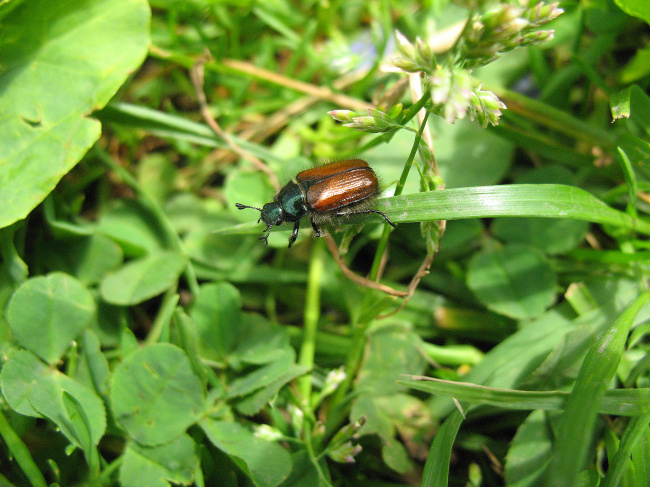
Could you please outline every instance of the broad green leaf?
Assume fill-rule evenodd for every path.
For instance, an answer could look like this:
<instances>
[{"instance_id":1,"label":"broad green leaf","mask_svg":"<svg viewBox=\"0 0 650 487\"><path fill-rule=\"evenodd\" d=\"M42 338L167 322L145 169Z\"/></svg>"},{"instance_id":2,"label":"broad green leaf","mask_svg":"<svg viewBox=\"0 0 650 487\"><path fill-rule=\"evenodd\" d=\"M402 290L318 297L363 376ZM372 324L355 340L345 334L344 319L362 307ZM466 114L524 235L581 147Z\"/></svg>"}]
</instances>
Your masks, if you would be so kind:
<instances>
[{"instance_id":1,"label":"broad green leaf","mask_svg":"<svg viewBox=\"0 0 650 487\"><path fill-rule=\"evenodd\" d=\"M251 416L257 413L274 399L282 387L296 378L310 372L308 367L294 364L283 374L272 382L271 381L264 387L242 398L235 403L235 409L242 414L247 416Z\"/></svg>"},{"instance_id":2,"label":"broad green leaf","mask_svg":"<svg viewBox=\"0 0 650 487\"><path fill-rule=\"evenodd\" d=\"M630 118L638 123L645 131L650 131L650 115L647 113L650 108L650 99L646 93L637 85L633 85L616 93L611 97L610 104L612 115L615 120L621 118Z\"/></svg>"},{"instance_id":3,"label":"broad green leaf","mask_svg":"<svg viewBox=\"0 0 650 487\"><path fill-rule=\"evenodd\" d=\"M184 248L188 256L197 262L224 272L228 279L233 271L242 272L248 269L242 268L242 264L250 261L251 257L264 252L264 248L257 238L243 239L239 236L231 235L218 235L214 233L216 229L228 227L235 223L234 215L225 213L221 210L218 216L213 213L207 214L205 219L201 221L200 226L193 227L183 238ZM256 268L250 263L248 270L254 273ZM285 249L287 244L286 240L282 243Z\"/></svg>"},{"instance_id":4,"label":"broad green leaf","mask_svg":"<svg viewBox=\"0 0 650 487\"><path fill-rule=\"evenodd\" d=\"M418 374L423 373L426 366L426 362L419 347L420 339L416 334L400 326L384 327L369 335L363 365L357 376L357 386L360 391L370 392L374 395L388 394L401 391L405 388L396 382L404 374Z\"/></svg>"},{"instance_id":5,"label":"broad green leaf","mask_svg":"<svg viewBox=\"0 0 650 487\"><path fill-rule=\"evenodd\" d=\"M382 458L386 465L396 472L402 474L406 474L415 472L415 466L405 446L401 442L394 438L393 438L382 445Z\"/></svg>"},{"instance_id":6,"label":"broad green leaf","mask_svg":"<svg viewBox=\"0 0 650 487\"><path fill-rule=\"evenodd\" d=\"M30 398L31 391L35 388L39 387L39 381L43 380L48 373L48 369L46 365L30 352L23 350L17 350L10 355L0 374L0 380L3 395L9 406L15 411L26 416L37 417L42 417L32 404Z\"/></svg>"},{"instance_id":7,"label":"broad green leaf","mask_svg":"<svg viewBox=\"0 0 650 487\"><path fill-rule=\"evenodd\" d=\"M93 445L97 445L103 435L106 428L106 415L103 403L93 390L57 371L53 371L49 380L39 382L37 386L30 392L30 400L35 408L43 415L55 423L68 438L71 442L83 449L83 445L77 443L77 437L70 427L71 420L63 403L62 395L64 391L75 398L83 410L91 431L91 440Z\"/></svg>"},{"instance_id":8,"label":"broad green leaf","mask_svg":"<svg viewBox=\"0 0 650 487\"><path fill-rule=\"evenodd\" d=\"M172 342L178 345L187 354L195 374L200 378L205 388L210 373L207 364L203 363L204 358L199 351L199 338L197 329L195 324L191 317L186 314L182 308L177 307L174 312L172 331L177 334L178 342ZM219 385L212 383L211 398L217 397L217 386L223 391L223 386L220 382Z\"/></svg>"},{"instance_id":9,"label":"broad green leaf","mask_svg":"<svg viewBox=\"0 0 650 487\"><path fill-rule=\"evenodd\" d=\"M208 348L220 359L230 352L236 342L241 329L241 298L238 289L226 282L212 283L201 286L199 294L195 298L190 313L197 327L203 347Z\"/></svg>"},{"instance_id":10,"label":"broad green leaf","mask_svg":"<svg viewBox=\"0 0 650 487\"><path fill-rule=\"evenodd\" d=\"M164 250L165 246L165 239L164 232L155 216L139 199L121 199L116 202L114 206L103 214L98 223L97 233L108 237L118 243L123 249L126 255L132 257L142 257L149 253Z\"/></svg>"},{"instance_id":11,"label":"broad green leaf","mask_svg":"<svg viewBox=\"0 0 650 487\"><path fill-rule=\"evenodd\" d=\"M97 335L100 340L102 346L107 347L115 347L120 343L121 335L126 327L127 321L128 310L121 306L109 304L99 298L97 312L97 320L93 323L91 328Z\"/></svg>"},{"instance_id":12,"label":"broad green leaf","mask_svg":"<svg viewBox=\"0 0 650 487\"><path fill-rule=\"evenodd\" d=\"M230 202L239 202L250 206L261 207L272 200L275 193L269 183L268 177L259 172L238 172L232 174L226 179L224 191L226 196ZM238 220L243 221L248 221L247 212L241 211L234 213Z\"/></svg>"},{"instance_id":13,"label":"broad green leaf","mask_svg":"<svg viewBox=\"0 0 650 487\"><path fill-rule=\"evenodd\" d=\"M258 270L255 257L264 253L264 249L256 238L244 239L238 236L214 235L215 229L228 227L235 223L239 216L241 221L247 221L246 215L239 215L245 212L224 212L223 204L216 199L201 198L190 193L181 193L172 196L164 206L165 212L177 230L183 237L183 246L186 253L195 263L204 265L213 271L217 270L223 272L224 279L231 281L234 274L249 273L253 276ZM210 277L213 281L221 279ZM271 201L272 194L266 202ZM238 199L233 199L229 201L241 201Z\"/></svg>"},{"instance_id":14,"label":"broad green leaf","mask_svg":"<svg viewBox=\"0 0 650 487\"><path fill-rule=\"evenodd\" d=\"M441 239L439 253L436 259L441 258L447 259L459 255L464 255L474 248L475 243L480 239L484 229L481 220L477 219L466 219L464 220L450 220L447 224L443 239Z\"/></svg>"},{"instance_id":15,"label":"broad green leaf","mask_svg":"<svg viewBox=\"0 0 650 487\"><path fill-rule=\"evenodd\" d=\"M207 418L201 422L201 426L209 439L215 446L230 456L234 461L252 481L256 487L275 487L288 477L291 471L291 457L287 451L277 444L260 439L244 427L237 423L217 421Z\"/></svg>"},{"instance_id":16,"label":"broad green leaf","mask_svg":"<svg viewBox=\"0 0 650 487\"><path fill-rule=\"evenodd\" d=\"M401 398L398 402L404 405L411 403L408 397L394 394L407 389L397 381L405 374L412 374L418 371L423 372L426 366L426 362L420 348L421 341L416 334L400 326L381 327L369 335L363 364L358 374L357 383L358 396L355 400L350 415L351 421L361 417L366 419L362 433L377 433L381 438L383 446L382 453L385 462L396 471L404 473L414 467L407 459L403 447L396 445L395 430L401 426L406 427L403 421L395 416L397 412L396 406L391 401L391 397Z\"/></svg>"},{"instance_id":17,"label":"broad green leaf","mask_svg":"<svg viewBox=\"0 0 650 487\"><path fill-rule=\"evenodd\" d=\"M100 135L100 123L86 117L90 112L105 105L130 74L137 68L146 55L149 41L149 6L145 0L90 0L83 2L68 0L53 2L46 0L32 0L18 4L4 17L0 26L0 51L3 59L0 75L0 199L3 203L0 228L23 218L51 192L57 183L78 161Z\"/></svg>"},{"instance_id":18,"label":"broad green leaf","mask_svg":"<svg viewBox=\"0 0 650 487\"><path fill-rule=\"evenodd\" d=\"M180 253L173 251L160 251L143 258L131 261L115 272L106 276L101 282L100 291L103 299L108 303L122 305L134 305L160 294L166 290L175 286L185 266L185 259Z\"/></svg>"},{"instance_id":19,"label":"broad green leaf","mask_svg":"<svg viewBox=\"0 0 650 487\"><path fill-rule=\"evenodd\" d=\"M138 161L137 170L137 178L143 191L149 196L162 205L173 190L173 184L177 177L178 170L175 164L165 155L161 153L155 153L147 155Z\"/></svg>"},{"instance_id":20,"label":"broad green leaf","mask_svg":"<svg viewBox=\"0 0 650 487\"><path fill-rule=\"evenodd\" d=\"M53 363L59 360L71 343L90 322L94 315L96 307L95 302L91 294L79 281L68 275L61 273L53 273L46 276L41 276L27 280L15 291L8 305L7 316L14 338L23 347L30 350L49 363Z\"/></svg>"},{"instance_id":21,"label":"broad green leaf","mask_svg":"<svg viewBox=\"0 0 650 487\"><path fill-rule=\"evenodd\" d=\"M592 327L580 324L571 328L553 348L540 364L520 386L524 389L528 389L532 384L536 384L533 388L550 389L560 389L574 383L579 368L588 350L597 336ZM584 310L582 314L586 313L590 310ZM592 305L591 310L596 309Z\"/></svg>"},{"instance_id":22,"label":"broad green leaf","mask_svg":"<svg viewBox=\"0 0 650 487\"><path fill-rule=\"evenodd\" d=\"M429 438L425 431L433 432L435 425L427 406L424 402L410 395L403 393L396 393L386 395L364 394L354 403L350 415L352 421L364 416L365 422L359 434L377 433L380 437L382 445L382 456L387 465L397 472L405 473L413 468L413 463L405 456L406 452L401 443L397 441L398 437L409 444L411 448L422 448L426 450Z\"/></svg>"},{"instance_id":23,"label":"broad green leaf","mask_svg":"<svg viewBox=\"0 0 650 487\"><path fill-rule=\"evenodd\" d=\"M640 18L650 25L650 7L646 0L615 0L615 2L622 10L628 14Z\"/></svg>"},{"instance_id":24,"label":"broad green leaf","mask_svg":"<svg viewBox=\"0 0 650 487\"><path fill-rule=\"evenodd\" d=\"M290 370L295 361L295 353L292 349L288 349L278 356L270 363L242 377L233 380L229 388L228 397L233 398L240 397L267 386L271 383L277 380Z\"/></svg>"},{"instance_id":25,"label":"broad green leaf","mask_svg":"<svg viewBox=\"0 0 650 487\"><path fill-rule=\"evenodd\" d=\"M510 245L496 251L475 255L470 262L467 275L467 284L483 304L491 310L516 319L529 319L541 315L554 301L557 282L555 274L547 260L537 251L531 248L517 245Z\"/></svg>"},{"instance_id":26,"label":"broad green leaf","mask_svg":"<svg viewBox=\"0 0 650 487\"><path fill-rule=\"evenodd\" d=\"M123 262L123 253L121 248L113 241L99 234L93 234L92 236L61 239L46 240L38 255L43 261L44 268L61 271L74 276L86 285L96 284L109 272L115 270Z\"/></svg>"},{"instance_id":27,"label":"broad green leaf","mask_svg":"<svg viewBox=\"0 0 650 487\"><path fill-rule=\"evenodd\" d=\"M82 344L82 353L80 357L79 366L76 372L78 380L82 381L86 379L85 383L90 384L101 397L108 397L110 386L110 373L108 360L101 350L101 345L97 336L92 330L86 330L83 335Z\"/></svg>"},{"instance_id":28,"label":"broad green leaf","mask_svg":"<svg viewBox=\"0 0 650 487\"><path fill-rule=\"evenodd\" d=\"M289 336L285 328L271 324L262 317L258 315L248 314L242 314L242 327L239 336L239 341L229 357L229 359L233 366L238 366L240 362L243 363L259 365L267 363L277 359L285 354L287 350L291 349L289 341Z\"/></svg>"},{"instance_id":29,"label":"broad green leaf","mask_svg":"<svg viewBox=\"0 0 650 487\"><path fill-rule=\"evenodd\" d=\"M533 246L549 254L558 254L569 251L579 245L588 229L588 223L584 221L561 219L519 218L502 218L494 222L492 229L496 237L508 242L526 244Z\"/></svg>"},{"instance_id":30,"label":"broad green leaf","mask_svg":"<svg viewBox=\"0 0 650 487\"><path fill-rule=\"evenodd\" d=\"M140 487L144 485L152 486L168 487L170 482L183 485L190 485L194 477L194 473L199 465L197 446L190 436L184 434L164 445L152 447L143 446L135 442L130 442L122 458L123 462L120 468L120 485L124 487Z\"/></svg>"},{"instance_id":31,"label":"broad green leaf","mask_svg":"<svg viewBox=\"0 0 650 487\"><path fill-rule=\"evenodd\" d=\"M170 441L178 437L191 425L199 420L203 412L203 390L200 380L194 373L188 358L182 350L171 344L162 343L152 345L131 354L118 366L113 375L111 395L114 414L116 419L126 430L132 438L144 445L159 445Z\"/></svg>"},{"instance_id":32,"label":"broad green leaf","mask_svg":"<svg viewBox=\"0 0 650 487\"><path fill-rule=\"evenodd\" d=\"M71 421L64 403L63 395L64 391L75 399L86 418L86 423L90 430L91 441L93 445L97 445L106 428L106 420L104 407L100 398L89 388L54 369L46 367L34 354L25 350L19 350L10 356L2 371L0 378L3 395L11 407L19 413L34 417L46 417L56 424L70 442L81 448L77 435L71 428Z\"/></svg>"}]
</instances>

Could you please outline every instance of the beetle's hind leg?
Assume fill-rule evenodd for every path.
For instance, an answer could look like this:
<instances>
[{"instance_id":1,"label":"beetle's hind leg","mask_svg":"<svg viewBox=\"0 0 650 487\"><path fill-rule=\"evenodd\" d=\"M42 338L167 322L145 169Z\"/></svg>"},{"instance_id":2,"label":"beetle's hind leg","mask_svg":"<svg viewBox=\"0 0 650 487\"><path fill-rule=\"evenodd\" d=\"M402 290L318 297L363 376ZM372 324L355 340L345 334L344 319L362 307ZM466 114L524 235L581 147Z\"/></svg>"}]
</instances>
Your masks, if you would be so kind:
<instances>
[{"instance_id":1,"label":"beetle's hind leg","mask_svg":"<svg viewBox=\"0 0 650 487\"><path fill-rule=\"evenodd\" d=\"M324 232L323 234L313 219L310 219L311 224L314 231L314 236L316 237L320 237L324 236Z\"/></svg>"}]
</instances>

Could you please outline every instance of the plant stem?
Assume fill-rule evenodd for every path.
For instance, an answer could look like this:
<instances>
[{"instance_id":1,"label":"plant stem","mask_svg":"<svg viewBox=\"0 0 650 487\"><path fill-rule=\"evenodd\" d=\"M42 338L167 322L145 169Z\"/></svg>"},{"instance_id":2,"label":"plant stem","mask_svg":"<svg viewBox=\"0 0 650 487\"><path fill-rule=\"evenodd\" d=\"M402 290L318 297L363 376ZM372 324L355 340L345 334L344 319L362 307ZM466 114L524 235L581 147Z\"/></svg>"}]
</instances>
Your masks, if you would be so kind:
<instances>
[{"instance_id":1,"label":"plant stem","mask_svg":"<svg viewBox=\"0 0 650 487\"><path fill-rule=\"evenodd\" d=\"M6 446L20 468L32 485L36 487L44 487L48 485L43 475L34 461L28 448L11 426L2 412L0 410L0 435L3 439Z\"/></svg>"},{"instance_id":2,"label":"plant stem","mask_svg":"<svg viewBox=\"0 0 650 487\"><path fill-rule=\"evenodd\" d=\"M366 332L372 321L364 321L353 325L353 332L352 343L349 350L345 368L346 372L346 377L339 387L334 397L334 404L340 404L351 385L361 364L366 338ZM395 191L395 195L400 195L403 189L418 148L430 112L429 108L416 135L412 149L406 162L401 176ZM391 229L390 225L385 225L383 233L378 246L369 276L369 280L376 280L378 276L382 258L386 249ZM362 309L366 309L372 305L373 292L369 289L365 296ZM416 105L422 107L429 96L425 95L420 99ZM409 115L414 116L418 111L412 111ZM365 312L360 314L364 316Z\"/></svg>"},{"instance_id":3,"label":"plant stem","mask_svg":"<svg viewBox=\"0 0 650 487\"><path fill-rule=\"evenodd\" d=\"M315 239L312 251L308 275L307 290L304 317L304 323L303 336L298 363L310 369L313 368L316 345L316 337L320 313L320 305L321 283L324 270L324 242L320 239ZM298 389L303 407L308 408L311 412L310 403L311 393L312 391L311 372L298 378Z\"/></svg>"}]
</instances>

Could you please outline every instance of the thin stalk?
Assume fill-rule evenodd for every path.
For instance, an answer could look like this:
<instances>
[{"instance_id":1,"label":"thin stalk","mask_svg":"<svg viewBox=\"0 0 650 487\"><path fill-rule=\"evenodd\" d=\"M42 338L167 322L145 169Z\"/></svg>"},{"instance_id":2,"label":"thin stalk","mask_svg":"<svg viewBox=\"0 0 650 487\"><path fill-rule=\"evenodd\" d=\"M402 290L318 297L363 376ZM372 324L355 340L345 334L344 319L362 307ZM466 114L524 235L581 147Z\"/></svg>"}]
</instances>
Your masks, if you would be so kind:
<instances>
[{"instance_id":1,"label":"thin stalk","mask_svg":"<svg viewBox=\"0 0 650 487\"><path fill-rule=\"evenodd\" d=\"M352 343L348 353L348 358L346 362L346 377L337 390L334 399L334 405L341 402L350 388L362 361L364 348L366 339L366 333L371 321L353 324L353 332ZM415 138L413 146L405 165L395 191L395 195L401 195L411 167L413 163L427 121L431 112L428 108ZM385 225L383 233L378 246L369 276L370 280L375 281L378 276L382 258L386 249L391 229L390 225ZM372 291L369 289L364 298L363 307L367 307L371 301ZM428 97L426 94L418 103L424 103ZM413 117L416 112L412 112Z\"/></svg>"},{"instance_id":2,"label":"thin stalk","mask_svg":"<svg viewBox=\"0 0 650 487\"><path fill-rule=\"evenodd\" d=\"M2 412L0 410L0 436L2 437L7 448L26 477L33 487L45 487L48 485L42 473L34 461L27 447L11 426Z\"/></svg>"},{"instance_id":3,"label":"thin stalk","mask_svg":"<svg viewBox=\"0 0 650 487\"><path fill-rule=\"evenodd\" d=\"M398 196L402 194L407 179L420 143L429 116L431 112L431 106L426 111L425 115L415 138L413 146L405 164L401 175L395 190L394 196ZM377 249L369 277L370 280L376 280L378 275L384 253L386 249L391 228L389 225L384 225L384 230Z\"/></svg>"},{"instance_id":4,"label":"thin stalk","mask_svg":"<svg viewBox=\"0 0 650 487\"><path fill-rule=\"evenodd\" d=\"M316 339L318 324L320 316L320 304L321 284L324 271L324 260L325 254L322 239L316 239L313 246L308 275L306 299L304 317L304 325L302 342L300 350L298 362L311 370L313 368L316 345ZM302 376L298 380L298 388L303 406L310 409L310 401L312 390L312 381L311 372Z\"/></svg>"}]
</instances>

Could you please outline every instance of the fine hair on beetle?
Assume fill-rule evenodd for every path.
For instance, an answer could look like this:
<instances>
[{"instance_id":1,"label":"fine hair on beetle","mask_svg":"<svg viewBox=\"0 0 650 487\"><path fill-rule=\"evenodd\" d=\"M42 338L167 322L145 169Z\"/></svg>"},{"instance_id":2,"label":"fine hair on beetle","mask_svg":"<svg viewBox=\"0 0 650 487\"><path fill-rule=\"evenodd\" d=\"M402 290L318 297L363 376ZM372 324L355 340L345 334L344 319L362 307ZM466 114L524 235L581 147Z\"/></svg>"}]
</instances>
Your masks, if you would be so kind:
<instances>
[{"instance_id":1,"label":"fine hair on beetle","mask_svg":"<svg viewBox=\"0 0 650 487\"><path fill-rule=\"evenodd\" d=\"M273 226L278 226L285 222L294 223L293 231L289 239L289 248L297 240L301 217L308 216L316 237L322 236L319 226L325 224L331 224L354 215L374 213L381 215L390 225L395 226L385 213L373 208L373 204L380 192L380 183L376 174L366 161L359 159L345 159L320 164L300 172L277 193L272 202L266 204L261 208L235 203L239 210L248 208L260 211L260 220L268 226L261 238L267 247L270 232Z\"/></svg>"}]
</instances>

